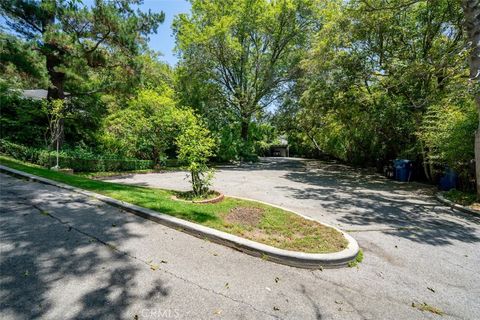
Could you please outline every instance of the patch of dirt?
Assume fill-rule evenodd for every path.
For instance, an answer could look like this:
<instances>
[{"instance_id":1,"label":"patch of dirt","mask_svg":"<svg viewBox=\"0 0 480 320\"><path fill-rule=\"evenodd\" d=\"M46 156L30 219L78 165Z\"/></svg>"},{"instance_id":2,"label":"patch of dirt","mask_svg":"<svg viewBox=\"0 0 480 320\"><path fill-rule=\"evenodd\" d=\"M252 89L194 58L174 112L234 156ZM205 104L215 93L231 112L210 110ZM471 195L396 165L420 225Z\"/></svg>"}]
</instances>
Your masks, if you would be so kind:
<instances>
[{"instance_id":1,"label":"patch of dirt","mask_svg":"<svg viewBox=\"0 0 480 320\"><path fill-rule=\"evenodd\" d=\"M480 212L480 203L476 202L477 203L473 203L472 205L470 205L471 210L472 209Z\"/></svg>"},{"instance_id":2,"label":"patch of dirt","mask_svg":"<svg viewBox=\"0 0 480 320\"><path fill-rule=\"evenodd\" d=\"M269 240L269 235L264 232L263 230L255 228L256 229L242 231L241 235L246 238L251 240L263 242Z\"/></svg>"},{"instance_id":3,"label":"patch of dirt","mask_svg":"<svg viewBox=\"0 0 480 320\"><path fill-rule=\"evenodd\" d=\"M229 223L239 224L251 226L257 226L261 220L263 216L264 210L260 208L244 207L236 207L231 209L225 219Z\"/></svg>"}]
</instances>

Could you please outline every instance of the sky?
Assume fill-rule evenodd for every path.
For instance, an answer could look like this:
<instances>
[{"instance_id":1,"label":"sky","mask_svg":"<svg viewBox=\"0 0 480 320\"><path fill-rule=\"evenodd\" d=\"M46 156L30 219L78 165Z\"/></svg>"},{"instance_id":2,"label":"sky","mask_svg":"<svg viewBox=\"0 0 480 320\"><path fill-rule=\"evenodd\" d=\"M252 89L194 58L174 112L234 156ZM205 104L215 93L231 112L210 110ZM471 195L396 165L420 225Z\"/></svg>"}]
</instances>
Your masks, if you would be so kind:
<instances>
[{"instance_id":1,"label":"sky","mask_svg":"<svg viewBox=\"0 0 480 320\"><path fill-rule=\"evenodd\" d=\"M161 53L162 55L159 59L168 63L173 66L178 60L173 51L175 46L175 41L172 32L171 26L176 15L182 13L189 13L191 5L185 0L144 0L144 3L139 7L143 11L148 11L149 9L153 12L157 13L161 11L165 12L165 21L159 27L156 34L151 34L150 36L149 47L154 50ZM89 5L93 4L93 0L83 0L84 5ZM0 26L5 26L5 19L0 15Z\"/></svg>"},{"instance_id":2,"label":"sky","mask_svg":"<svg viewBox=\"0 0 480 320\"><path fill-rule=\"evenodd\" d=\"M150 35L149 47L152 49L160 52L164 55L159 59L165 61L171 65L175 65L178 59L173 52L175 45L175 41L172 32L171 26L174 18L177 14L190 12L190 3L185 0L145 0L143 5L141 5L141 9L147 11L150 9L154 12L158 12L163 11L165 14L165 19L164 23L160 25L157 31L157 34Z\"/></svg>"}]
</instances>

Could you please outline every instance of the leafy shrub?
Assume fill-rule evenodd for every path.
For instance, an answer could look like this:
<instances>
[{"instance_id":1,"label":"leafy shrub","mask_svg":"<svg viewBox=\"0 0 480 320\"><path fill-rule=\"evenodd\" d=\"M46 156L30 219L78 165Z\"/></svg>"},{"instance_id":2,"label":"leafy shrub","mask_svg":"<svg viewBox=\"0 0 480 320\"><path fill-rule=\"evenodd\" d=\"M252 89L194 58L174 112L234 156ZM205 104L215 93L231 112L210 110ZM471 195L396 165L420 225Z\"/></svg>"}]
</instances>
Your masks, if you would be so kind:
<instances>
[{"instance_id":1,"label":"leafy shrub","mask_svg":"<svg viewBox=\"0 0 480 320\"><path fill-rule=\"evenodd\" d=\"M444 193L445 198L458 204L462 205L467 206L471 205L476 202L476 194L474 193L464 192L454 189L453 189Z\"/></svg>"},{"instance_id":2,"label":"leafy shrub","mask_svg":"<svg viewBox=\"0 0 480 320\"><path fill-rule=\"evenodd\" d=\"M461 180L466 181L472 180L469 164L474 158L474 141L475 131L478 124L478 120L475 106L473 101L469 99L468 100L452 101L446 99L438 104L435 104L429 107L423 118L422 125L417 133L419 140L423 145L425 161L432 177L437 176L443 172L443 167L447 166L453 169L459 176Z\"/></svg>"},{"instance_id":3,"label":"leafy shrub","mask_svg":"<svg viewBox=\"0 0 480 320\"><path fill-rule=\"evenodd\" d=\"M39 150L35 148L25 146L16 144L2 139L0 139L0 152L11 156L16 159L28 162L37 163L39 155Z\"/></svg>"},{"instance_id":4,"label":"leafy shrub","mask_svg":"<svg viewBox=\"0 0 480 320\"><path fill-rule=\"evenodd\" d=\"M213 150L215 146L215 142L213 138L211 138L209 130L203 127L199 123L195 123L188 128L187 128L180 134L176 140L176 143L178 147L178 159L187 165L191 175L191 180L194 197L204 196L208 193L210 184L213 177L213 171L209 170L207 163L208 159L213 155Z\"/></svg>"},{"instance_id":5,"label":"leafy shrub","mask_svg":"<svg viewBox=\"0 0 480 320\"><path fill-rule=\"evenodd\" d=\"M184 128L188 127L195 120L195 116L192 111L187 108L182 108L177 106L174 99L172 90L165 87L161 94L152 90L141 90L135 99L130 100L127 107L111 114L105 119L104 124L103 132L100 139L102 145L105 150L128 157L132 157L140 159L150 159L160 164L165 161L165 157L169 150L173 145L176 138Z\"/></svg>"},{"instance_id":6,"label":"leafy shrub","mask_svg":"<svg viewBox=\"0 0 480 320\"><path fill-rule=\"evenodd\" d=\"M59 157L59 161L60 167L66 168L70 168L78 172L123 171L141 170L153 168L153 161L147 160L130 159L99 156L88 150L78 148L73 150L60 152ZM0 152L9 155L16 159L33 163L49 168L56 164L56 153L53 151L31 148L16 144L0 139Z\"/></svg>"},{"instance_id":7,"label":"leafy shrub","mask_svg":"<svg viewBox=\"0 0 480 320\"><path fill-rule=\"evenodd\" d=\"M239 126L234 124L230 124L219 128L216 136L219 143L218 146L218 151L217 155L216 160L220 162L227 162L233 160L239 160L239 155L242 148L242 141L239 133L240 131Z\"/></svg>"},{"instance_id":8,"label":"leafy shrub","mask_svg":"<svg viewBox=\"0 0 480 320\"><path fill-rule=\"evenodd\" d=\"M20 91L12 90L0 80L0 137L16 143L32 146L40 146L45 145L45 129L48 125L47 116L42 106L42 102L38 100L26 99L22 98Z\"/></svg>"},{"instance_id":9,"label":"leafy shrub","mask_svg":"<svg viewBox=\"0 0 480 320\"><path fill-rule=\"evenodd\" d=\"M59 157L59 161L60 167L66 168L70 168L78 172L98 172L121 171L143 170L148 169L153 167L153 162L149 160L125 159L103 159L105 158L89 159L75 158L62 154ZM43 153L39 160L38 164L47 167L53 167L56 163L56 155L53 153L47 152L49 153Z\"/></svg>"}]
</instances>

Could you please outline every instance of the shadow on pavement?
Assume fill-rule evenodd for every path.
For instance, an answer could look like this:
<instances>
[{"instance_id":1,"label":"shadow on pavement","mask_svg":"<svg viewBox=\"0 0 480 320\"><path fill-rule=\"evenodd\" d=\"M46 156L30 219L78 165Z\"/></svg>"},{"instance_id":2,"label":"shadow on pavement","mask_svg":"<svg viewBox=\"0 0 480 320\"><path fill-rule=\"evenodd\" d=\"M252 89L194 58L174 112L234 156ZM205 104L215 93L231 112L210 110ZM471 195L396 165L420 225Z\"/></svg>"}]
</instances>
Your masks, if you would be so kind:
<instances>
[{"instance_id":1,"label":"shadow on pavement","mask_svg":"<svg viewBox=\"0 0 480 320\"><path fill-rule=\"evenodd\" d=\"M323 165L317 161L316 168L305 172L290 172L284 177L292 181L301 183L309 186L304 188L286 187L278 187L287 190L295 199L307 199L318 200L323 208L336 217L337 221L352 226L381 226L386 229L385 233L432 245L443 245L450 244L452 239L470 243L479 242L480 238L475 234L476 229L467 225L469 223L480 224L480 218L467 214L455 211L441 205L432 196L435 191L433 187L415 183L402 183L389 180L378 175L361 172L343 165Z\"/></svg>"},{"instance_id":2,"label":"shadow on pavement","mask_svg":"<svg viewBox=\"0 0 480 320\"><path fill-rule=\"evenodd\" d=\"M440 204L432 197L435 192L435 187L414 182L410 183L403 183L387 179L370 169L356 168L337 163L314 160L283 158L262 158L260 162L252 164L247 164L223 169L234 171L265 170L287 171L281 177L295 183L290 186L276 186L275 188L283 190L292 198L303 200L317 200L320 206L339 222L353 228L357 226L363 229L380 229L385 233L418 242L433 245L448 245L454 240L470 243L480 242L480 238L476 234L476 229L468 223L479 224L480 218L467 214L455 211Z\"/></svg>"},{"instance_id":3,"label":"shadow on pavement","mask_svg":"<svg viewBox=\"0 0 480 320\"><path fill-rule=\"evenodd\" d=\"M0 198L0 234L2 245L1 251L0 272L1 312L14 318L29 319L47 317L48 313L62 304L59 294L79 296L69 301L75 301L75 309L66 308L64 318L89 319L119 319L125 317L125 312L134 300L150 298L154 295L168 296L170 292L162 281L158 280L151 292L143 292L137 288L138 273L148 266L143 267L126 255L95 240L90 234L101 235L102 241L118 244L141 235L133 233L128 229L125 218L105 213L105 209L91 204L85 205L88 200L68 199L72 195L50 192L45 192L44 188L35 189L27 186L32 184L11 178L14 183L2 180ZM56 218L56 212L63 211L69 214ZM69 225L70 218L76 222Z\"/></svg>"}]
</instances>

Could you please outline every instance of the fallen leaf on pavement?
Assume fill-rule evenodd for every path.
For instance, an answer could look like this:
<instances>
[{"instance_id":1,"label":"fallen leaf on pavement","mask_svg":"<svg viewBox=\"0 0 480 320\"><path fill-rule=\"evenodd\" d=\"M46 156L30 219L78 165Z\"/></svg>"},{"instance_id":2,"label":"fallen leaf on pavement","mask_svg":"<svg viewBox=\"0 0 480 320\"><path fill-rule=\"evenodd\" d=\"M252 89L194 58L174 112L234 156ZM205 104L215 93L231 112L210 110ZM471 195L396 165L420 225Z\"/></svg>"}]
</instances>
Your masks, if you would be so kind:
<instances>
[{"instance_id":1,"label":"fallen leaf on pavement","mask_svg":"<svg viewBox=\"0 0 480 320\"><path fill-rule=\"evenodd\" d=\"M426 311L435 314L440 315L444 315L444 312L440 309L436 307L429 305L428 304L424 302L422 303L418 303L412 302L412 307L416 308L422 311L422 312Z\"/></svg>"}]
</instances>

